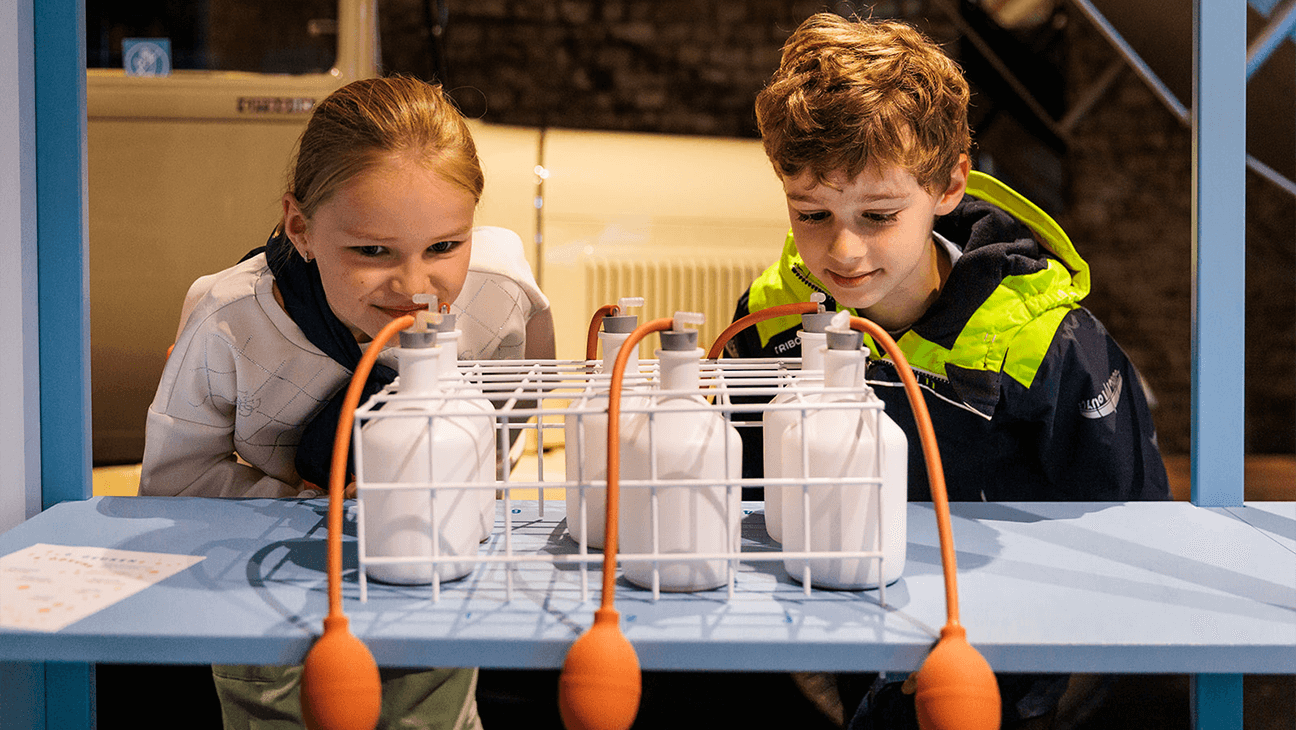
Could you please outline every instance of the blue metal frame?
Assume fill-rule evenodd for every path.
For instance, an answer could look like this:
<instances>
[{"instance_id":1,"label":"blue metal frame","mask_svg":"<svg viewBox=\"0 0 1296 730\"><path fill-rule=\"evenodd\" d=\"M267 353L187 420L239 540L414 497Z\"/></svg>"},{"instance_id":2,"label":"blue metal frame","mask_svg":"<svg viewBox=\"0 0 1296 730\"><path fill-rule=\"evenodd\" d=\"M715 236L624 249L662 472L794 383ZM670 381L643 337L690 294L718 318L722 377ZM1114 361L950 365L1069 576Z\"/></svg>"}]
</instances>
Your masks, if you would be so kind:
<instances>
[{"instance_id":1,"label":"blue metal frame","mask_svg":"<svg viewBox=\"0 0 1296 730\"><path fill-rule=\"evenodd\" d=\"M42 508L64 501L87 499L92 495L89 334L87 123L86 104L85 14L83 0L33 0L34 70L37 188L38 294L41 401L40 411ZM95 720L93 664L50 663L10 667L6 672L24 679L23 691L32 699L44 698L43 725L52 728L94 728Z\"/></svg>"},{"instance_id":2,"label":"blue metal frame","mask_svg":"<svg viewBox=\"0 0 1296 730\"><path fill-rule=\"evenodd\" d=\"M1192 500L1200 506L1235 506L1243 501L1245 261L1244 222L1246 43L1245 6L1232 0L1194 0L1195 25L1194 150L1193 365ZM40 330L42 465L43 504L86 498L91 494L90 412L84 10L82 0L34 0L38 193L39 309L46 314ZM93 666L49 663L40 673L38 664L0 667L4 677L21 676L28 697L46 697L46 723L63 728L93 726ZM1229 730L1241 727L1241 675L1200 675L1195 680L1194 713L1196 727Z\"/></svg>"},{"instance_id":3,"label":"blue metal frame","mask_svg":"<svg viewBox=\"0 0 1296 730\"><path fill-rule=\"evenodd\" d=\"M1246 68L1246 76L1248 80L1255 74L1282 42L1290 37L1296 27L1296 2L1288 0L1270 8L1266 15L1272 13L1269 24L1250 45L1247 51ZM1250 3L1253 7L1258 4L1254 0Z\"/></svg>"},{"instance_id":4,"label":"blue metal frame","mask_svg":"<svg viewBox=\"0 0 1296 730\"><path fill-rule=\"evenodd\" d=\"M44 664L37 663L0 662L0 707L4 708L0 715L0 730L27 730L46 727Z\"/></svg>"},{"instance_id":5,"label":"blue metal frame","mask_svg":"<svg viewBox=\"0 0 1296 730\"><path fill-rule=\"evenodd\" d=\"M1233 0L1194 0L1193 196L1192 397L1192 502L1202 507L1242 506L1244 498L1245 396L1245 326L1246 6ZM1242 674L1224 675L1198 675L1193 678L1192 707L1193 725L1200 730L1242 730Z\"/></svg>"},{"instance_id":6,"label":"blue metal frame","mask_svg":"<svg viewBox=\"0 0 1296 730\"><path fill-rule=\"evenodd\" d=\"M1199 730L1244 730L1243 713L1243 674L1199 674L1192 677L1191 692L1191 720L1193 727Z\"/></svg>"},{"instance_id":7,"label":"blue metal frame","mask_svg":"<svg viewBox=\"0 0 1296 730\"><path fill-rule=\"evenodd\" d=\"M92 495L92 469L90 403L87 134L85 63L85 17L83 0L37 0L34 5L38 262L38 311L42 314L40 331L42 494L43 509L62 501L86 499Z\"/></svg>"},{"instance_id":8,"label":"blue metal frame","mask_svg":"<svg viewBox=\"0 0 1296 730\"><path fill-rule=\"evenodd\" d=\"M1200 506L1219 507L1242 505L1244 449L1245 205L1246 7L1231 0L1194 0L1193 198L1192 397L1192 501Z\"/></svg>"}]
</instances>

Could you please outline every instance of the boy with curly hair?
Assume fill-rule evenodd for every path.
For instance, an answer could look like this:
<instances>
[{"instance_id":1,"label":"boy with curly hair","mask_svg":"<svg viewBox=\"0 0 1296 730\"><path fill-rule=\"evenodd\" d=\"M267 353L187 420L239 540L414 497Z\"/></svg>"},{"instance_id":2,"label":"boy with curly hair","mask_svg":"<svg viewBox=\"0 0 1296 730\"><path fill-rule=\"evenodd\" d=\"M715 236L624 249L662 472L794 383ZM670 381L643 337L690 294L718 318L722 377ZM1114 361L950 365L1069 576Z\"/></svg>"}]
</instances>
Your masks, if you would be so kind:
<instances>
[{"instance_id":1,"label":"boy with curly hair","mask_svg":"<svg viewBox=\"0 0 1296 730\"><path fill-rule=\"evenodd\" d=\"M1096 318L1079 303L1090 292L1089 269L1061 228L1044 212L996 179L970 169L969 87L958 66L925 36L902 22L849 19L823 12L806 20L785 43L780 67L757 99L756 112L764 147L785 189L791 226L781 258L761 275L739 300L734 319L776 304L808 301L814 291L826 293L828 310L849 309L890 331L916 371L935 425L951 501L1112 501L1169 499L1169 487L1146 397L1134 366ZM909 501L931 501L916 429L893 363L871 341L870 383L909 438ZM1066 675L1000 675L1005 728L1046 724L1066 684ZM749 328L729 342L730 357L786 357L799 355L798 318L784 316ZM913 705L893 684L877 683L861 703L853 727L904 727ZM744 441L745 476L760 475L760 433Z\"/></svg>"}]
</instances>

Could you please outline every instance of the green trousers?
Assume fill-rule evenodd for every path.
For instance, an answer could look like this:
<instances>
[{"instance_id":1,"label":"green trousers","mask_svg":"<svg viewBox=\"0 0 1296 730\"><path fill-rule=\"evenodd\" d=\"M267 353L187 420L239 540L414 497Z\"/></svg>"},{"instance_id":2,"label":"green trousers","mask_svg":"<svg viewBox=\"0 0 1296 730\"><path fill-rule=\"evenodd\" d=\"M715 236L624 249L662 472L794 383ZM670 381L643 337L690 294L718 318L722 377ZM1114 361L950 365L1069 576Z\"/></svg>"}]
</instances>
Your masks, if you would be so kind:
<instances>
[{"instance_id":1,"label":"green trousers","mask_svg":"<svg viewBox=\"0 0 1296 730\"><path fill-rule=\"evenodd\" d=\"M382 669L382 707L377 729L464 730L482 730L475 697L477 680L477 668L421 669ZM299 686L302 668L297 666L213 665L213 677L222 708L224 727L228 730L293 730L304 727L300 705Z\"/></svg>"}]
</instances>

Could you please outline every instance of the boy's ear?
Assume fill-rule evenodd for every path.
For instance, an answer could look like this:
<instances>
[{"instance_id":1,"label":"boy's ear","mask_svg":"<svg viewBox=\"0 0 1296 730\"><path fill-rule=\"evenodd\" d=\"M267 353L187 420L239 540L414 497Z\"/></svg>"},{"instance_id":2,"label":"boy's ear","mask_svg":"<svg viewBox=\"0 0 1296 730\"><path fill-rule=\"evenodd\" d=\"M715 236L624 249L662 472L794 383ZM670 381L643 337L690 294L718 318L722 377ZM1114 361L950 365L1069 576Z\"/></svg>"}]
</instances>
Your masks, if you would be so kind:
<instances>
[{"instance_id":1,"label":"boy's ear","mask_svg":"<svg viewBox=\"0 0 1296 730\"><path fill-rule=\"evenodd\" d=\"M292 193L285 193L282 199L283 215L283 227L285 235L289 238L300 255L306 260L310 259L306 237L307 221Z\"/></svg>"},{"instance_id":2,"label":"boy's ear","mask_svg":"<svg viewBox=\"0 0 1296 730\"><path fill-rule=\"evenodd\" d=\"M970 161L968 155L960 154L959 158L951 170L949 182L946 189L940 196L935 209L935 214L939 216L947 214L955 208L962 198L966 189L968 176L970 169Z\"/></svg>"}]
</instances>

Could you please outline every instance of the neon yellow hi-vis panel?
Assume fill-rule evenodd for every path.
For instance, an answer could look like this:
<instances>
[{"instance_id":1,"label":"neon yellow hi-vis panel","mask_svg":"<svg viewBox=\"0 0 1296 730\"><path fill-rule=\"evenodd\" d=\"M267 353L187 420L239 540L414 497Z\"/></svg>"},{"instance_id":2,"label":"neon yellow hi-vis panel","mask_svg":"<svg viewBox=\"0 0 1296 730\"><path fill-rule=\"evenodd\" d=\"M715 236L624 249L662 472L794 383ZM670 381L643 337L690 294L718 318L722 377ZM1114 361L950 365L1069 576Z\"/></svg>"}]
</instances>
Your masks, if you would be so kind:
<instances>
[{"instance_id":1,"label":"neon yellow hi-vis panel","mask_svg":"<svg viewBox=\"0 0 1296 730\"><path fill-rule=\"evenodd\" d=\"M1066 233L1050 216L1022 195L990 175L970 170L966 191L969 195L993 204L1009 213L1030 228L1045 247L1062 261L1071 272L1071 284L1081 292L1082 297L1090 292L1089 266L1079 255Z\"/></svg>"},{"instance_id":2,"label":"neon yellow hi-vis panel","mask_svg":"<svg viewBox=\"0 0 1296 730\"><path fill-rule=\"evenodd\" d=\"M784 248L779 260L766 269L752 284L749 291L748 312L756 312L776 305L809 301L812 291L828 292L807 270L795 246L792 234L790 230L785 239ZM763 348L773 335L800 324L799 315L789 315L763 321L755 324ZM801 278L797 270L805 272L812 284Z\"/></svg>"},{"instance_id":3,"label":"neon yellow hi-vis panel","mask_svg":"<svg viewBox=\"0 0 1296 730\"><path fill-rule=\"evenodd\" d=\"M970 318L950 350L909 331L898 341L912 366L945 377L948 363L971 370L1001 371L1028 388L1063 318L1090 290L1089 267L1078 254L1068 236L1050 216L1015 191L989 175L972 170L968 177L967 193L1007 211L1030 228L1045 247L1062 261L1049 260L1045 269L1030 274L1006 277ZM749 296L749 311L754 312L775 305L809 300L810 292L827 289L807 271L789 232L780 261L765 271L753 284ZM777 333L798 325L798 317L789 315L756 324L762 347ZM875 358L884 356L869 337L865 338Z\"/></svg>"}]
</instances>

